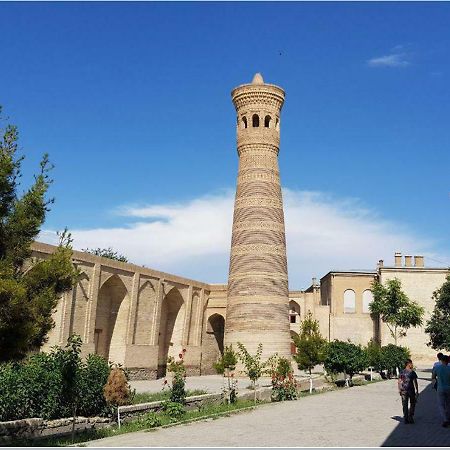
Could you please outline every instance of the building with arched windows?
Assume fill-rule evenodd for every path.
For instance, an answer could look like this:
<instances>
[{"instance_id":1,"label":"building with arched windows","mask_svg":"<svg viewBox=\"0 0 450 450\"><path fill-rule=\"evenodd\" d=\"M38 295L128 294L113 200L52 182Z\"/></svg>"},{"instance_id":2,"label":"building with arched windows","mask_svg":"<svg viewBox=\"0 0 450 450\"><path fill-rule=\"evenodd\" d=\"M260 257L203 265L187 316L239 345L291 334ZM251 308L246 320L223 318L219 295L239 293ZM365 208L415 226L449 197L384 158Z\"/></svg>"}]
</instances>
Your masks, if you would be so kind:
<instances>
[{"instance_id":1,"label":"building with arched windows","mask_svg":"<svg viewBox=\"0 0 450 450\"><path fill-rule=\"evenodd\" d=\"M318 281L314 278L307 290L289 291L283 209L278 158L280 135L280 115L284 100L284 90L277 86L265 83L260 74L256 74L251 83L237 87L231 92L237 115L237 147L239 166L230 257L230 270L228 284L212 284L158 271L81 252L74 251L73 260L81 275L75 287L61 298L53 317L55 323L44 349L65 343L69 336L76 333L83 338L83 354L95 353L126 367L133 378L155 378L165 375L168 358L186 350L185 363L189 374L210 374L226 343L243 342L252 352L261 341L267 353L279 353L287 356L296 350L291 344L292 337L299 334L302 321L309 312L319 323L322 335L329 340L347 340L364 345L373 338L384 345L392 340L387 328L370 314L372 281L399 278L408 297L425 307L427 318L433 309L432 293L445 282L448 269L424 267L423 256L404 256L396 253L394 265L386 268L381 260L373 271L330 271ZM428 362L434 360L434 351L429 348L423 328L415 328L399 343L409 347L416 362ZM47 258L57 247L35 242L32 257Z\"/></svg>"}]
</instances>

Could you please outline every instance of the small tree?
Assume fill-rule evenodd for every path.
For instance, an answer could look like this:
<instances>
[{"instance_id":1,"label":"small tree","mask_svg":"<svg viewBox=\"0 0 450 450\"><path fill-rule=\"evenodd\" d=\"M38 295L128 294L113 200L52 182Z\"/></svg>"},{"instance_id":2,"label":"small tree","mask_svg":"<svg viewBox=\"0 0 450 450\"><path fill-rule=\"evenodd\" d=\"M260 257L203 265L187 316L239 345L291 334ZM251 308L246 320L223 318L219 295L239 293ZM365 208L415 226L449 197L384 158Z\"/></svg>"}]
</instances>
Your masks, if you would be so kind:
<instances>
[{"instance_id":1,"label":"small tree","mask_svg":"<svg viewBox=\"0 0 450 450\"><path fill-rule=\"evenodd\" d=\"M262 352L262 347L263 349L261 342L258 346L256 354L254 356L250 354L242 343L239 342L237 343L239 351L238 354L239 358L244 366L244 372L250 380L254 391L254 401L256 405L257 394L256 396L256 383L264 373L267 363L261 360Z\"/></svg>"},{"instance_id":2,"label":"small tree","mask_svg":"<svg viewBox=\"0 0 450 450\"><path fill-rule=\"evenodd\" d=\"M233 349L232 345L225 347L223 354L220 358L214 365L215 370L219 374L226 374L226 371L234 370L238 361L237 354Z\"/></svg>"},{"instance_id":3,"label":"small tree","mask_svg":"<svg viewBox=\"0 0 450 450\"><path fill-rule=\"evenodd\" d=\"M348 383L347 374L351 381L354 374L364 370L366 367L367 362L365 352L361 347L350 342L335 340L327 345L327 351L324 366L327 372L336 373L344 373L347 387Z\"/></svg>"},{"instance_id":4,"label":"small tree","mask_svg":"<svg viewBox=\"0 0 450 450\"><path fill-rule=\"evenodd\" d=\"M108 404L117 408L117 414L118 424L120 428L120 407L130 403L132 395L131 391L125 371L120 367L114 367L111 371L104 389L104 395Z\"/></svg>"},{"instance_id":5,"label":"small tree","mask_svg":"<svg viewBox=\"0 0 450 450\"><path fill-rule=\"evenodd\" d=\"M186 369L184 363L184 356L187 350L183 349L181 353L178 354L179 358L177 361L172 357L168 357L168 371L172 373L173 377L170 395L170 402L177 403L184 405L186 396L187 395L185 387L186 377Z\"/></svg>"},{"instance_id":6,"label":"small tree","mask_svg":"<svg viewBox=\"0 0 450 450\"><path fill-rule=\"evenodd\" d=\"M55 346L54 350L55 357L60 360L62 380L62 391L64 398L63 403L66 403L70 407L72 415L72 440L74 440L77 411L79 400L79 380L82 367L82 362L80 357L82 342L81 337L75 334L70 336L64 349Z\"/></svg>"},{"instance_id":7,"label":"small tree","mask_svg":"<svg viewBox=\"0 0 450 450\"><path fill-rule=\"evenodd\" d=\"M100 248L92 249L88 248L81 250L83 251L94 255L111 259L116 260L122 262L128 262L128 258L114 250L110 247L106 248Z\"/></svg>"},{"instance_id":8,"label":"small tree","mask_svg":"<svg viewBox=\"0 0 450 450\"><path fill-rule=\"evenodd\" d=\"M222 374L227 378L227 388L224 389L224 392L227 398L228 403L234 403L236 399L237 395L237 381L235 380L232 372L235 368L238 361L236 352L233 349L232 345L225 347L223 354L219 360L219 361L214 364L214 368L216 369L217 373Z\"/></svg>"},{"instance_id":9,"label":"small tree","mask_svg":"<svg viewBox=\"0 0 450 450\"><path fill-rule=\"evenodd\" d=\"M0 215L0 361L20 360L29 352L38 349L46 340L46 335L54 325L52 314L61 295L75 285L78 274L72 263L72 254L70 233L65 232L61 234L58 249L46 260L36 261L31 260L32 253L31 246L39 233L53 200L47 198L47 191L52 181L49 176L52 167L46 154L42 157L39 171L29 189L21 197L18 193L21 175L21 166L24 158L17 156L18 144L18 132L16 126L8 125L0 132Z\"/></svg>"},{"instance_id":10,"label":"small tree","mask_svg":"<svg viewBox=\"0 0 450 450\"><path fill-rule=\"evenodd\" d=\"M370 369L371 377L372 382L372 370L374 369L380 372L382 369L380 365L381 361L381 348L380 344L373 339L371 339L368 343L365 349L367 363Z\"/></svg>"},{"instance_id":11,"label":"small tree","mask_svg":"<svg viewBox=\"0 0 450 450\"><path fill-rule=\"evenodd\" d=\"M427 344L434 349L450 351L450 274L446 276L446 280L441 287L434 292L432 297L435 302L434 310L426 325L425 332L429 334L430 342Z\"/></svg>"},{"instance_id":12,"label":"small tree","mask_svg":"<svg viewBox=\"0 0 450 450\"><path fill-rule=\"evenodd\" d=\"M319 325L318 321L313 319L311 311L307 316L301 325L300 336L294 336L293 340L298 352L294 357L300 370L305 370L309 372L310 393L312 393L313 384L312 381L312 369L317 365L323 363L325 355L326 346L327 342L322 336L319 330Z\"/></svg>"},{"instance_id":13,"label":"small tree","mask_svg":"<svg viewBox=\"0 0 450 450\"><path fill-rule=\"evenodd\" d=\"M395 278L386 282L386 287L377 281L372 282L372 289L374 298L370 306L370 310L373 315L379 316L388 328L394 340L396 346L399 338L406 336L408 328L421 326L425 309L416 302L410 300L402 290L400 280Z\"/></svg>"},{"instance_id":14,"label":"small tree","mask_svg":"<svg viewBox=\"0 0 450 450\"><path fill-rule=\"evenodd\" d=\"M410 354L409 350L405 347L400 346L396 346L392 344L387 344L389 345L381 347L380 360L380 368L387 371L387 377L389 378L395 373L404 368L405 363L408 358L410 358Z\"/></svg>"}]
</instances>

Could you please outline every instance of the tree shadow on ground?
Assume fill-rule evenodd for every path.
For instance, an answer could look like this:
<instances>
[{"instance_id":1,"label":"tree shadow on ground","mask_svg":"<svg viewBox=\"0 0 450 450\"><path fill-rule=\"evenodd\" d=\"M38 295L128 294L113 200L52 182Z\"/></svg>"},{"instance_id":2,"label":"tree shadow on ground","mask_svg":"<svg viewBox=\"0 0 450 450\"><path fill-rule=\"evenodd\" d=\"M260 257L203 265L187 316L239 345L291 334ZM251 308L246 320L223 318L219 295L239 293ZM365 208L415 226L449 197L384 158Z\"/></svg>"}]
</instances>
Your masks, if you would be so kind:
<instances>
[{"instance_id":1,"label":"tree shadow on ground","mask_svg":"<svg viewBox=\"0 0 450 450\"><path fill-rule=\"evenodd\" d=\"M399 423L392 433L385 440L382 445L384 447L434 447L438 446L445 447L450 445L450 428L442 428L442 419L438 411L437 400L437 394L430 383L426 388L421 391L416 405L415 420L415 424L404 424L402 416L396 415L392 417L392 420L397 420Z\"/></svg>"}]
</instances>

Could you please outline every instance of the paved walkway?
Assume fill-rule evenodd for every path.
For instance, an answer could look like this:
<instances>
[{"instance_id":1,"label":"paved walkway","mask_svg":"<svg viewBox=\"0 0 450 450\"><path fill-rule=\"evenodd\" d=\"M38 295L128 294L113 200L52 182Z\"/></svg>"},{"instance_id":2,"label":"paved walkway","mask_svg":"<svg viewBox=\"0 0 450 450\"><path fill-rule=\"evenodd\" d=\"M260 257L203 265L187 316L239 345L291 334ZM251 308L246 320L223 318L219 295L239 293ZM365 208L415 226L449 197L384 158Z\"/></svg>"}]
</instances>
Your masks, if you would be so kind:
<instances>
[{"instance_id":1,"label":"paved walkway","mask_svg":"<svg viewBox=\"0 0 450 450\"><path fill-rule=\"evenodd\" d=\"M295 401L261 406L256 410L218 419L178 426L151 432L146 431L126 434L91 442L89 446L143 446L156 447L247 446L253 447L310 446L450 446L450 429L445 429L440 426L441 421L437 412L435 393L431 388L429 381L430 373L420 372L419 377L420 394L416 415L416 425L406 425L401 422L401 404L395 380L316 395Z\"/></svg>"}]
</instances>

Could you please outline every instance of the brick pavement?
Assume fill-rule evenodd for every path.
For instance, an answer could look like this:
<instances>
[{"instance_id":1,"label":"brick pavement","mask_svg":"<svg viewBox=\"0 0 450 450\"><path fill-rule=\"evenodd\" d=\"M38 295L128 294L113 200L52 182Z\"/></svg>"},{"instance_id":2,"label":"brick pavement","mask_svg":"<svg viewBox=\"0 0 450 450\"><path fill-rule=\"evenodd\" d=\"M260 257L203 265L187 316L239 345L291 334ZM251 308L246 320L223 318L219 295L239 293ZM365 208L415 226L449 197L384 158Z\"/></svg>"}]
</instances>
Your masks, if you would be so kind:
<instances>
[{"instance_id":1,"label":"brick pavement","mask_svg":"<svg viewBox=\"0 0 450 450\"><path fill-rule=\"evenodd\" d=\"M436 404L435 393L431 388L428 380L431 374L421 372L419 382L421 393L417 408L415 425L404 425L401 421L401 404L395 380L316 395L295 401L261 406L257 410L215 420L211 420L159 430L131 433L90 442L88 446L190 446L194 447L207 446L215 447L254 446L270 447L287 446L450 446L450 429L441 428Z\"/></svg>"}]
</instances>

